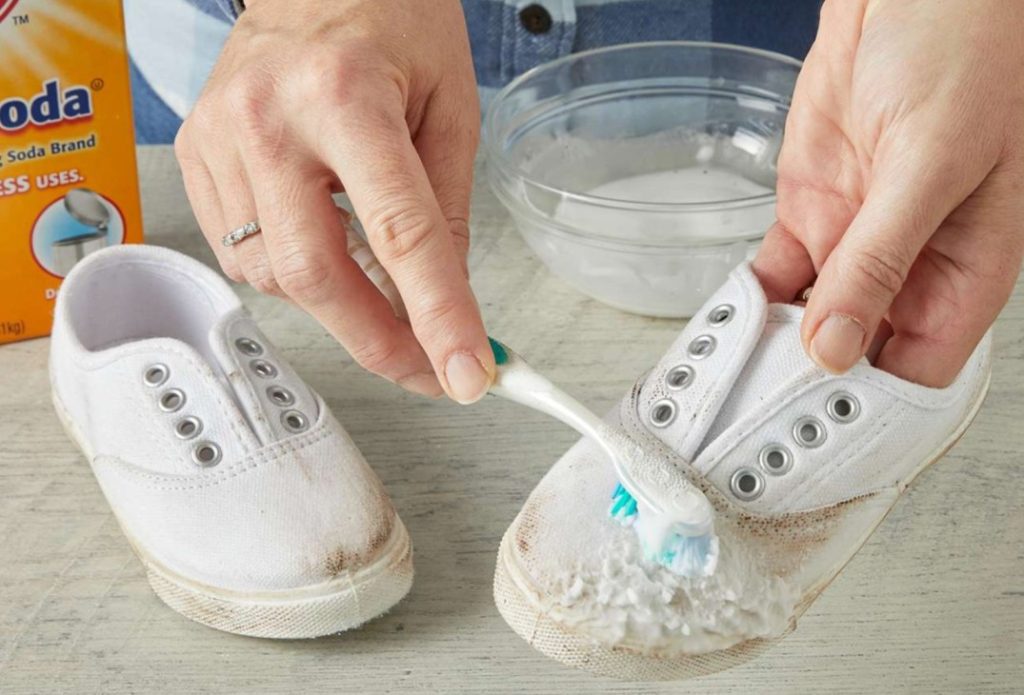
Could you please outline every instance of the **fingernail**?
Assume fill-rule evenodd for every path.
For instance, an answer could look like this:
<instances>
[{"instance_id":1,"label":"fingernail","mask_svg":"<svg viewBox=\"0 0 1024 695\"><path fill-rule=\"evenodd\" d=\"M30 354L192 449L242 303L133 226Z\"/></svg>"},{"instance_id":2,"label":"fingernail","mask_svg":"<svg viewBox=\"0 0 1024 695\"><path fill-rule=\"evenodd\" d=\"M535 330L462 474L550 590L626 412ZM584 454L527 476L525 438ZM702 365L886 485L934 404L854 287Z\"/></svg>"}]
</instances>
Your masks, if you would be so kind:
<instances>
[{"instance_id":1,"label":"fingernail","mask_svg":"<svg viewBox=\"0 0 1024 695\"><path fill-rule=\"evenodd\" d=\"M852 317L840 314L832 314L820 325L810 344L811 357L823 368L834 373L846 372L864 355L864 343L866 332L862 324Z\"/></svg>"},{"instance_id":2,"label":"fingernail","mask_svg":"<svg viewBox=\"0 0 1024 695\"><path fill-rule=\"evenodd\" d=\"M470 404L479 400L486 392L490 384L490 377L479 360L471 354L465 353L455 353L448 360L445 366L445 377L448 383L449 391L453 399L462 404Z\"/></svg>"},{"instance_id":3,"label":"fingernail","mask_svg":"<svg viewBox=\"0 0 1024 695\"><path fill-rule=\"evenodd\" d=\"M397 384L408 391L431 398L439 398L445 393L434 372L425 372L411 375L398 380Z\"/></svg>"}]
</instances>

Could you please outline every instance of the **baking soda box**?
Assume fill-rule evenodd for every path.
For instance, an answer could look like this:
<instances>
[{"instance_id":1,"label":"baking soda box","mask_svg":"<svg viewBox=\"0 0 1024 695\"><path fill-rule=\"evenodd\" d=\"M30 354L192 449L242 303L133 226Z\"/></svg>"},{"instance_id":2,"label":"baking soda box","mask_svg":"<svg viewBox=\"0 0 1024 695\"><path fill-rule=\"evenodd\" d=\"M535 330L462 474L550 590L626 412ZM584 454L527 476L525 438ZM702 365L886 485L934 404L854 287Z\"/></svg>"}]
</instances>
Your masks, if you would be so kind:
<instances>
[{"instance_id":1,"label":"baking soda box","mask_svg":"<svg viewBox=\"0 0 1024 695\"><path fill-rule=\"evenodd\" d=\"M115 244L141 242L142 235L127 58L121 0L0 0L0 344L48 334L52 323L53 304L59 284L75 264L90 253Z\"/></svg>"}]
</instances>

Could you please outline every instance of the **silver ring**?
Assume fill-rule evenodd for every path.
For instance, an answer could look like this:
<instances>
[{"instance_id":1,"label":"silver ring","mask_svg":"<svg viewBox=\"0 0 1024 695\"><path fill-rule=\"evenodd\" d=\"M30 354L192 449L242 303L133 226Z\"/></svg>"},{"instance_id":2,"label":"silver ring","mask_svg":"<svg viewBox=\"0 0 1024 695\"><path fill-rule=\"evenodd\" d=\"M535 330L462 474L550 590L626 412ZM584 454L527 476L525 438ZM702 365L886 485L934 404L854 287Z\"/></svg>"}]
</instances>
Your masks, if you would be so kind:
<instances>
[{"instance_id":1,"label":"silver ring","mask_svg":"<svg viewBox=\"0 0 1024 695\"><path fill-rule=\"evenodd\" d=\"M257 221L252 221L232 231L222 238L222 244L226 247L231 247L250 237L260 233L262 229Z\"/></svg>"}]
</instances>

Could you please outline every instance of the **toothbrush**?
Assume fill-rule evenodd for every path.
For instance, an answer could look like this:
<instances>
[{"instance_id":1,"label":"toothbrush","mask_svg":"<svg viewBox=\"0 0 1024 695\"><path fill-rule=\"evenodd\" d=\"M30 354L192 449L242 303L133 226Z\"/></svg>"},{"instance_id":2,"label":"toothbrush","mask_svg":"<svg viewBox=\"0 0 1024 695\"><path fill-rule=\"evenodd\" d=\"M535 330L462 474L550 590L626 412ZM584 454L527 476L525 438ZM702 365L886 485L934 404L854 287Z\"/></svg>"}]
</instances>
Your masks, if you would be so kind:
<instances>
[{"instance_id":1,"label":"toothbrush","mask_svg":"<svg viewBox=\"0 0 1024 695\"><path fill-rule=\"evenodd\" d=\"M398 289L369 246L354 224L343 215L347 238L347 251L349 255L360 267L369 279L385 297L391 305L397 317L404 320L408 320L408 313ZM341 210L347 215L347 211Z\"/></svg>"},{"instance_id":2,"label":"toothbrush","mask_svg":"<svg viewBox=\"0 0 1024 695\"><path fill-rule=\"evenodd\" d=\"M609 514L617 523L632 527L640 539L645 555L679 575L690 577L709 576L715 571L718 558L718 540L714 533L713 510L706 497L668 462L659 458L645 457L641 449L623 435L605 424L599 417L534 370L518 355L497 341L489 339L498 369L497 377L489 392L535 409L557 418L598 443L612 461L620 481L613 493ZM404 318L407 314L400 293L353 224L354 220L346 210L338 208L348 235L348 252L392 305L397 316Z\"/></svg>"},{"instance_id":3,"label":"toothbrush","mask_svg":"<svg viewBox=\"0 0 1024 695\"><path fill-rule=\"evenodd\" d=\"M555 417L596 442L611 460L619 480L608 514L621 525L633 527L639 538L646 556L677 574L688 577L710 576L716 569L718 557L718 540L714 532L714 512L706 497L669 462L657 457L645 456L639 447L579 402L557 387L527 364L523 358L498 341L489 339L497 366L497 377L488 392Z\"/></svg>"}]
</instances>

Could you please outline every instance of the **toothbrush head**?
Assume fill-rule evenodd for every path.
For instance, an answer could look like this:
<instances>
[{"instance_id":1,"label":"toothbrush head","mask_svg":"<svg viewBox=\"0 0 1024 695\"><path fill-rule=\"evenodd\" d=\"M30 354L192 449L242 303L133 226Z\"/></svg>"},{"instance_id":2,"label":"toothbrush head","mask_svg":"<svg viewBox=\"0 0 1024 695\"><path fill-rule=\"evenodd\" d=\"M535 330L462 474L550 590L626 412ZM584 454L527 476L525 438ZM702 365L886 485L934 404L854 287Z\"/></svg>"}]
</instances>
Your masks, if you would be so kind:
<instances>
[{"instance_id":1,"label":"toothbrush head","mask_svg":"<svg viewBox=\"0 0 1024 695\"><path fill-rule=\"evenodd\" d=\"M623 526L630 526L635 522L638 509L638 504L636 500L620 482L616 487L612 495L612 503L609 509L609 516Z\"/></svg>"},{"instance_id":2,"label":"toothbrush head","mask_svg":"<svg viewBox=\"0 0 1024 695\"><path fill-rule=\"evenodd\" d=\"M719 540L712 532L698 536L683 536L675 534L671 535L659 550L652 550L650 557L676 574L687 577L704 577L712 575L717 567L719 555Z\"/></svg>"},{"instance_id":3,"label":"toothbrush head","mask_svg":"<svg viewBox=\"0 0 1024 695\"><path fill-rule=\"evenodd\" d=\"M667 505L667 510L656 510L641 503L619 482L613 493L609 514L611 518L623 526L633 528L641 543L645 557L660 564L676 574L687 577L699 577L710 576L716 570L719 553L719 543L713 529L713 510L703 495L697 492L698 496L688 500L686 509L672 509L673 505ZM681 501L674 497L661 502Z\"/></svg>"}]
</instances>

